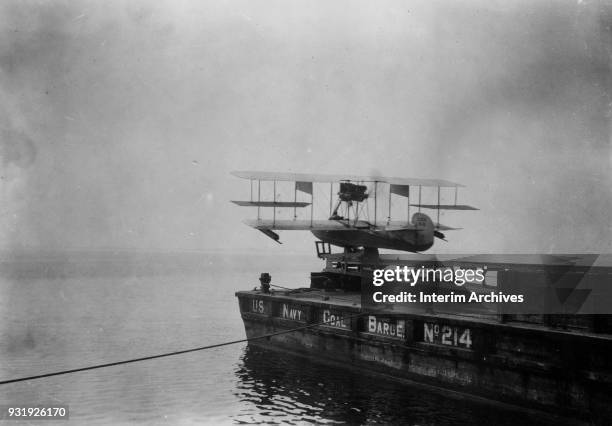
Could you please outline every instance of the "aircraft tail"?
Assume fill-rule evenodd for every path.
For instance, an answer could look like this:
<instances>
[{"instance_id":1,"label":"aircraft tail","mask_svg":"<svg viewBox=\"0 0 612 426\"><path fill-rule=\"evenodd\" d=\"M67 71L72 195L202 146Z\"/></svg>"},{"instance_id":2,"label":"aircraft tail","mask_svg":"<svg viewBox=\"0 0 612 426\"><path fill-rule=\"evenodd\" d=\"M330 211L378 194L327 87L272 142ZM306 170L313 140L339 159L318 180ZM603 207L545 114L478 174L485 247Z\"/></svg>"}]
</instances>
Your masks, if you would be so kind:
<instances>
[{"instance_id":1,"label":"aircraft tail","mask_svg":"<svg viewBox=\"0 0 612 426\"><path fill-rule=\"evenodd\" d=\"M412 219L412 223L417 230L417 244L427 244L433 242L435 230L434 224L430 217L425 214L417 212L413 215Z\"/></svg>"}]
</instances>

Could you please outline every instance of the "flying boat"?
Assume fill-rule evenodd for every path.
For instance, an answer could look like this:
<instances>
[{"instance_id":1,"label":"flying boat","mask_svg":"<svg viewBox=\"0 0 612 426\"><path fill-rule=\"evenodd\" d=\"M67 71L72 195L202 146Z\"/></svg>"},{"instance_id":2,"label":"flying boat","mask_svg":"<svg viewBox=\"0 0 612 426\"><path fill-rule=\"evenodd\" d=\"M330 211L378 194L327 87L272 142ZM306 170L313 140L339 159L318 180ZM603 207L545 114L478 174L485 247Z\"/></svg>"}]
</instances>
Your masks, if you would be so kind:
<instances>
[{"instance_id":1,"label":"flying boat","mask_svg":"<svg viewBox=\"0 0 612 426\"><path fill-rule=\"evenodd\" d=\"M341 247L347 251L388 249L412 252L423 252L432 247L436 238L447 241L443 231L462 229L444 225L439 222L440 210L479 210L475 207L457 203L458 189L464 185L440 179L396 178L397 177L264 172L252 171L234 171L232 175L250 181L250 200L232 201L235 205L246 207L257 207L257 218L244 222L280 244L280 235L275 231L310 231L317 239L317 252L319 256L329 252L329 245ZM329 216L325 219L315 219L314 214L314 183L329 184ZM396 220L392 218L392 196L406 199L406 220ZM282 201L277 193L277 182L293 182L293 199ZM423 188L435 188L438 200L434 203L422 203ZM261 199L262 182L273 182L273 199ZM378 215L381 194L387 195L388 210L386 220ZM277 209L294 209L293 219L277 219ZM454 203L441 203L441 191L454 190ZM271 220L262 218L261 210L270 207L273 211ZM298 218L297 209L310 209L310 218ZM436 222L420 209L436 210ZM298 198L298 193L308 197L305 201ZM369 204L373 204L373 216L370 211ZM417 209L410 218L411 208ZM416 198L418 202L413 203L411 198ZM337 190L334 204L334 190Z\"/></svg>"}]
</instances>

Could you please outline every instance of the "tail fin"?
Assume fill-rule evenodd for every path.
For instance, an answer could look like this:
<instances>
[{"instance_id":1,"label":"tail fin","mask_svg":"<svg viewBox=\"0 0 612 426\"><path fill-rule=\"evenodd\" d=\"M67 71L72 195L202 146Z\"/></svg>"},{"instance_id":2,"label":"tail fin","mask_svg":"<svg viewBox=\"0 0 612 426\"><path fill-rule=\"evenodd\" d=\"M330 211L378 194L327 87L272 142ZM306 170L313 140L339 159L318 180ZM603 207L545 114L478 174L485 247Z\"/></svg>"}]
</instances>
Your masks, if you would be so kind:
<instances>
[{"instance_id":1,"label":"tail fin","mask_svg":"<svg viewBox=\"0 0 612 426\"><path fill-rule=\"evenodd\" d=\"M430 217L425 214L417 212L413 215L412 219L412 223L417 230L417 244L427 244L433 242L434 234L434 225Z\"/></svg>"}]
</instances>

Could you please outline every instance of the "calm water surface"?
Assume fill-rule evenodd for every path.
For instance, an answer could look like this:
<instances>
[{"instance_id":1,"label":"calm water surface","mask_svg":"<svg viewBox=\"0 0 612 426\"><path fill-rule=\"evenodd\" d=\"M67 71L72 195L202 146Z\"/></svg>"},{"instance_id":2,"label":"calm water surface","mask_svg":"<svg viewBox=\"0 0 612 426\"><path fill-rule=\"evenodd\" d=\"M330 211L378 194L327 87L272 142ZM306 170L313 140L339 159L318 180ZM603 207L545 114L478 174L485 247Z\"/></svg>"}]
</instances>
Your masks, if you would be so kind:
<instances>
[{"instance_id":1,"label":"calm water surface","mask_svg":"<svg viewBox=\"0 0 612 426\"><path fill-rule=\"evenodd\" d=\"M260 256L196 254L79 253L5 253L0 272L0 379L8 379L144 356L244 338L244 331L234 292L255 287L260 271L271 271L274 283L290 287L307 286L308 271L321 269L322 265L315 259L286 256L279 260ZM70 420L65 424L242 424L366 423L423 425L480 424L559 424L555 420L470 400L452 398L447 395L366 375L354 370L339 370L312 360L241 344L131 364L0 386L0 404L69 404Z\"/></svg>"}]
</instances>

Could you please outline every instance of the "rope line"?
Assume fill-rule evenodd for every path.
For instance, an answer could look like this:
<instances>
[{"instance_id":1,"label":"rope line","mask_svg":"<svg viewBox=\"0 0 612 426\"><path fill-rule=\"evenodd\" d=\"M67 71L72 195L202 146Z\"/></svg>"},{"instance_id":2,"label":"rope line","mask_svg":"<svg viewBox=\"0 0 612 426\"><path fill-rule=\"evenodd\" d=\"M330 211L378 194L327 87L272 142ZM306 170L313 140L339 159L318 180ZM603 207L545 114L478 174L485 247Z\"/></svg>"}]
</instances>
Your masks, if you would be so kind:
<instances>
[{"instance_id":1,"label":"rope line","mask_svg":"<svg viewBox=\"0 0 612 426\"><path fill-rule=\"evenodd\" d=\"M324 325L331 322L335 322L364 315L363 313L356 314L321 322L286 330L254 337L225 342L211 345L148 356L107 363L60 371L36 375L0 381L0 385L45 378L55 376L70 374L85 371L139 362L155 359L173 356L200 351L241 343L262 339L306 329L312 328L320 325Z\"/></svg>"}]
</instances>

